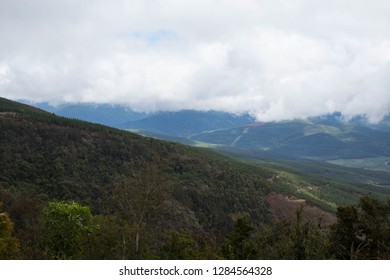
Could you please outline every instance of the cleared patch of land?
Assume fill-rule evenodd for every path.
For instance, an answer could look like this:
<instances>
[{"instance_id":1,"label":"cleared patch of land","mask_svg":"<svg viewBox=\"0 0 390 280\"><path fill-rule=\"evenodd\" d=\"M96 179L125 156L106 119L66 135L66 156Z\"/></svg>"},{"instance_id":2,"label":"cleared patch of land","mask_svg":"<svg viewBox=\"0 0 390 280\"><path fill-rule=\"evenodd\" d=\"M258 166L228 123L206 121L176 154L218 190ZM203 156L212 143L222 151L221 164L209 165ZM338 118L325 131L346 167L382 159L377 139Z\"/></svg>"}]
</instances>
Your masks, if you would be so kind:
<instances>
[{"instance_id":1,"label":"cleared patch of land","mask_svg":"<svg viewBox=\"0 0 390 280\"><path fill-rule=\"evenodd\" d=\"M269 203L271 211L274 216L277 220L281 220L288 221L292 222L296 220L296 215L299 208L303 206L303 219L310 222L314 223L318 223L320 218L325 225L330 225L336 222L336 214L328 212L318 207L308 204L305 199L300 199L294 196L290 195L285 195L272 192L267 196L267 202Z\"/></svg>"}]
</instances>

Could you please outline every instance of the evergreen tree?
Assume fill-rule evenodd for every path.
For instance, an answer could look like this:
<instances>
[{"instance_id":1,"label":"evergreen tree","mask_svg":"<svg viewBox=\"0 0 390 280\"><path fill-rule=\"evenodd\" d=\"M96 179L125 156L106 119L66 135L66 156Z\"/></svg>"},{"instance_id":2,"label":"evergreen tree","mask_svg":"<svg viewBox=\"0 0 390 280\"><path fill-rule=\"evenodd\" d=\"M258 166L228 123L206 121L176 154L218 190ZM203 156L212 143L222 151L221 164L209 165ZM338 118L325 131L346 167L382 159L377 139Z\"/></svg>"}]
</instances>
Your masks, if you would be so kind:
<instances>
[{"instance_id":1,"label":"evergreen tree","mask_svg":"<svg viewBox=\"0 0 390 280\"><path fill-rule=\"evenodd\" d=\"M240 217L234 222L232 230L227 236L225 243L221 247L222 257L229 259L253 259L256 254L256 250L251 235L254 230L254 226L252 225L247 217Z\"/></svg>"}]
</instances>

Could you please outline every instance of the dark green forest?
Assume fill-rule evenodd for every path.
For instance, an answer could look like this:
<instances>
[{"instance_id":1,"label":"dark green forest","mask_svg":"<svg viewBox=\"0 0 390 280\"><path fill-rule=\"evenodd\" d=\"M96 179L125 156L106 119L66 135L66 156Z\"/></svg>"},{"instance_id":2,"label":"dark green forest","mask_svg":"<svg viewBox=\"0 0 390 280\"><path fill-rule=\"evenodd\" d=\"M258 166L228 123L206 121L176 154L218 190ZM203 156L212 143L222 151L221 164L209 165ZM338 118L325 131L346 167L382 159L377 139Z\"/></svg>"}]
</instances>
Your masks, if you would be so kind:
<instances>
[{"instance_id":1,"label":"dark green forest","mask_svg":"<svg viewBox=\"0 0 390 280\"><path fill-rule=\"evenodd\" d=\"M82 121L59 117L38 109L0 98L0 259L388 259L390 252L390 202L363 196L358 204L349 206L339 206L336 211L337 222L329 226L319 218L314 222L304 219L304 207L298 208L294 219L283 221L274 219L266 197L273 190L268 178L273 175L271 171L212 152L179 144L143 137L124 131Z\"/></svg>"}]
</instances>

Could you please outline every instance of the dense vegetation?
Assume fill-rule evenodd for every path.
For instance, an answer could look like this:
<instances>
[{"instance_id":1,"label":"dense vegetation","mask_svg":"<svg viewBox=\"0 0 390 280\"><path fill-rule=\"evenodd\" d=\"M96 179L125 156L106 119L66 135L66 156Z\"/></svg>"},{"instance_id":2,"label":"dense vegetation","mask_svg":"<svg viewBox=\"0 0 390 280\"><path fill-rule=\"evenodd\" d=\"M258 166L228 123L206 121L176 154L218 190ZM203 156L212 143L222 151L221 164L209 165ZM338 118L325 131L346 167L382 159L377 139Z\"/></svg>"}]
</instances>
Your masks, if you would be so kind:
<instances>
[{"instance_id":1,"label":"dense vegetation","mask_svg":"<svg viewBox=\"0 0 390 280\"><path fill-rule=\"evenodd\" d=\"M260 168L267 177L270 189L288 195L293 195L298 198L304 199L314 205L318 206L331 212L336 212L338 206L344 206L358 203L360 198L364 196L371 196L381 200L386 199L390 194L390 172L378 171L359 168L352 168L314 160L288 160L274 154L270 158L270 154L264 155L250 149L241 149L225 147L218 147L212 149L234 158L245 163Z\"/></svg>"},{"instance_id":2,"label":"dense vegetation","mask_svg":"<svg viewBox=\"0 0 390 280\"><path fill-rule=\"evenodd\" d=\"M274 221L265 198L271 189L285 191L290 186L296 183L297 177L282 180L285 171L279 170L279 179L275 174L275 169L263 165L243 163L212 152L139 136L127 132L85 122L58 117L43 111L4 99L0 99L0 236L0 258L15 259L269 259L388 258L390 250L389 230L390 203L364 197L357 206L344 206L337 208L337 223L328 229L320 219L314 223L304 220L303 208L297 209L296 218L291 221Z\"/></svg>"},{"instance_id":3,"label":"dense vegetation","mask_svg":"<svg viewBox=\"0 0 390 280\"><path fill-rule=\"evenodd\" d=\"M4 211L9 214L15 226L15 233L20 241L24 258L44 258L49 256L41 250L39 240L41 235L42 211L50 201L74 201L84 206L88 206L96 217L110 232L104 233L112 237L98 243L102 246L107 243L107 250L119 249L111 254L96 254L102 258L115 258L152 257L156 255L156 251L170 236L172 232L180 231L219 242L231 228L236 216L247 215L253 223L257 224L271 220L265 201L265 196L268 191L266 181L255 169L251 170L236 162L224 157L181 145L145 138L126 132L94 124L58 117L40 110L3 99L0 99L0 199L4 204ZM129 242L138 236L139 248L131 248L137 245ZM130 248L122 248L124 242Z\"/></svg>"}]
</instances>

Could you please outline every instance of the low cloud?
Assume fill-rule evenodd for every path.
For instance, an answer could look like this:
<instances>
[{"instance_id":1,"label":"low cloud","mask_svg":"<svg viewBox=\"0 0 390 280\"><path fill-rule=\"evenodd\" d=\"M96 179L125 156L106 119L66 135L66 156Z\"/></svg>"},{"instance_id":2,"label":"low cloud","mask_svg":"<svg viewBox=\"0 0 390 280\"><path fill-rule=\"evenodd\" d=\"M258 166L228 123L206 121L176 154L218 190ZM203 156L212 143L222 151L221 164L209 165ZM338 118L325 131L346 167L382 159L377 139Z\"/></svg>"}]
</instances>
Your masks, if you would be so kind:
<instances>
[{"instance_id":1,"label":"low cloud","mask_svg":"<svg viewBox=\"0 0 390 280\"><path fill-rule=\"evenodd\" d=\"M307 0L279 1L252 0L238 1L222 0L181 1L177 0L109 1L85 1L81 4L75 1L4 1L0 14L0 95L8 98L57 103L66 102L90 102L124 104L139 111L194 109L206 110L211 109L240 113L249 112L263 121L299 118L341 111L347 118L361 113L375 123L390 112L390 50L389 22L390 4L386 1L341 1L331 0L319 3Z\"/></svg>"}]
</instances>

